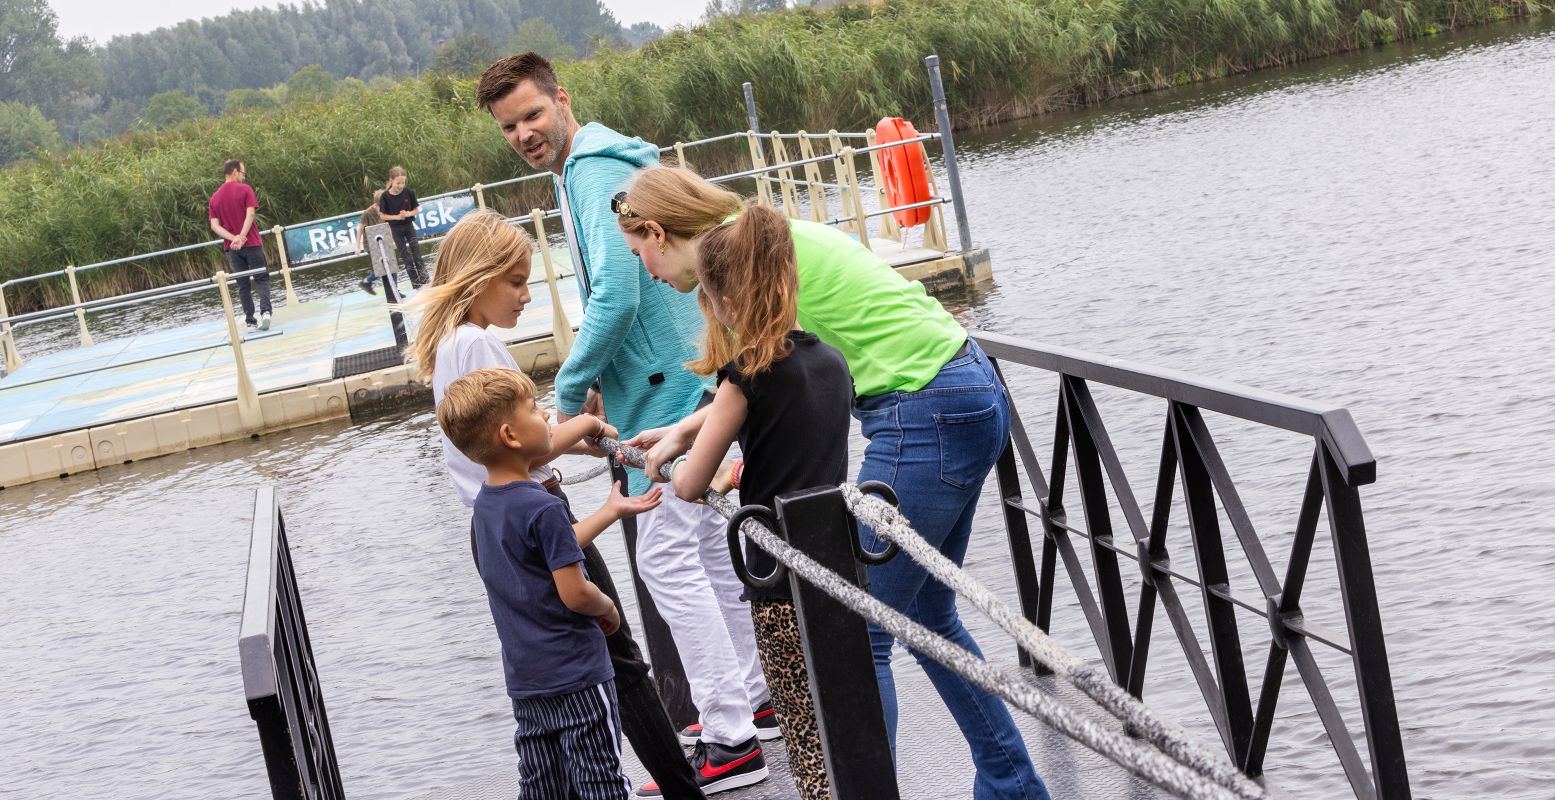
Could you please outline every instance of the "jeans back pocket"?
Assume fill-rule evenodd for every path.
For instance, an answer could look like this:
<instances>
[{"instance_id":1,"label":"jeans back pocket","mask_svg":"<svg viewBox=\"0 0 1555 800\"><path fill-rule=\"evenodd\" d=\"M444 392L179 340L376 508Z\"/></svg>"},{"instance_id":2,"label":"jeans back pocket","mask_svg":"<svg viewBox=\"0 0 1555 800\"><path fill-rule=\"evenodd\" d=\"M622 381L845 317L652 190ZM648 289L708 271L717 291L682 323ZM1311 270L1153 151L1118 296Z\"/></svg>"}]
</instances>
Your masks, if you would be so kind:
<instances>
[{"instance_id":1,"label":"jeans back pocket","mask_svg":"<svg viewBox=\"0 0 1555 800\"><path fill-rule=\"evenodd\" d=\"M940 447L941 478L945 483L960 489L968 488L984 478L1003 450L1003 432L996 403L984 409L962 413L938 413L934 415Z\"/></svg>"}]
</instances>

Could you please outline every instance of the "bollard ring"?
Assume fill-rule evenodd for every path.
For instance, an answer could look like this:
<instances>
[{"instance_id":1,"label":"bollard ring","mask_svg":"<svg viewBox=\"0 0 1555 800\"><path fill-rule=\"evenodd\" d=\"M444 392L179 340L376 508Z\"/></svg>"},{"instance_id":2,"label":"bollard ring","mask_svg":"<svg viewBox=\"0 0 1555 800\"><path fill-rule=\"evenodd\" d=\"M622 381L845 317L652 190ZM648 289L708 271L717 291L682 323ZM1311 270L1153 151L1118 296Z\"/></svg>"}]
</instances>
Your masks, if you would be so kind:
<instances>
[{"instance_id":1,"label":"bollard ring","mask_svg":"<svg viewBox=\"0 0 1555 800\"><path fill-rule=\"evenodd\" d=\"M855 536L853 543L855 558L861 563L871 566L883 564L889 561L899 553L900 549L899 544L890 541L884 551L876 552L866 551L859 539ZM872 480L859 484L857 488L864 494L874 494L879 496L894 507L899 506L899 500L893 488L884 482Z\"/></svg>"},{"instance_id":2,"label":"bollard ring","mask_svg":"<svg viewBox=\"0 0 1555 800\"><path fill-rule=\"evenodd\" d=\"M759 578L750 574L747 568L741 546L739 530L744 521L754 519L766 523L771 530L776 531L780 529L780 524L774 511L764 506L756 505L746 505L738 509L727 523L728 548L734 572L744 584L752 588L763 589L777 588L787 577L787 568L779 561L771 575Z\"/></svg>"}]
</instances>

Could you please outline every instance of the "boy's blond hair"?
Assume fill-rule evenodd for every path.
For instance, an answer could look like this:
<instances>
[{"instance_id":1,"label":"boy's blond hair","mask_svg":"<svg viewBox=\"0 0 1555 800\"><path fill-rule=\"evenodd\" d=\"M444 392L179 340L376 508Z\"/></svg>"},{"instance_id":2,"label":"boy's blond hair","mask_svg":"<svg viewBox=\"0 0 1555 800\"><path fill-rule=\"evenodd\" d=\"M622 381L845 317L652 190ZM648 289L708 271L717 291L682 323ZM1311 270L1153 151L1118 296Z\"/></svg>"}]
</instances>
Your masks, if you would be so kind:
<instances>
[{"instance_id":1,"label":"boy's blond hair","mask_svg":"<svg viewBox=\"0 0 1555 800\"><path fill-rule=\"evenodd\" d=\"M467 374L450 384L436 410L437 420L443 432L459 451L476 463L489 466L500 460L503 450L497 440L496 433L502 424L509 422L519 405L534 400L537 390L531 379L524 374L503 368L483 368Z\"/></svg>"}]
</instances>

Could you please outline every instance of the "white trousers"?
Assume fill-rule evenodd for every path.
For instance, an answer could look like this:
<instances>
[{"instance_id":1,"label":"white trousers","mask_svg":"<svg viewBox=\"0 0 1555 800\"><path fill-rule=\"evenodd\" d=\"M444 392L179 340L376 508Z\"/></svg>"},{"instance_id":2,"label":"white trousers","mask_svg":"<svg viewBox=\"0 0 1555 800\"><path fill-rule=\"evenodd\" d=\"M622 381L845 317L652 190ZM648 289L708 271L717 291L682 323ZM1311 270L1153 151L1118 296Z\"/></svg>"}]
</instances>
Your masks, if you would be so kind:
<instances>
[{"instance_id":1,"label":"white trousers","mask_svg":"<svg viewBox=\"0 0 1555 800\"><path fill-rule=\"evenodd\" d=\"M754 633L748 604L739 598L743 587L734 572L729 557L724 518L708 506L679 500L667 487L661 505L638 516L637 564L640 576L673 636L703 728L702 740L725 745L736 745L757 735L752 721L753 709L770 698L755 646Z\"/></svg>"}]
</instances>

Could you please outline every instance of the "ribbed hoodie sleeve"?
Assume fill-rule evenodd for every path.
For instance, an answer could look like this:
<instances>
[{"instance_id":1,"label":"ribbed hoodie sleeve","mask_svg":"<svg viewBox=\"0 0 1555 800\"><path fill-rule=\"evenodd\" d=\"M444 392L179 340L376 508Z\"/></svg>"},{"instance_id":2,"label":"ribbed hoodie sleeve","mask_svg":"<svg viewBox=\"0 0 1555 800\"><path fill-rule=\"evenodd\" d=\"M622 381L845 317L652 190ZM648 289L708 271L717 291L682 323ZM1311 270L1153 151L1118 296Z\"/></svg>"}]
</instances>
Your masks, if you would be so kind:
<instances>
[{"instance_id":1,"label":"ribbed hoodie sleeve","mask_svg":"<svg viewBox=\"0 0 1555 800\"><path fill-rule=\"evenodd\" d=\"M615 157L592 157L578 160L569 168L566 183L571 208L576 219L592 288L573 348L555 378L557 410L573 416L580 412L589 388L617 355L638 313L640 261L630 252L609 205L610 197L628 182L636 167Z\"/></svg>"}]
</instances>

